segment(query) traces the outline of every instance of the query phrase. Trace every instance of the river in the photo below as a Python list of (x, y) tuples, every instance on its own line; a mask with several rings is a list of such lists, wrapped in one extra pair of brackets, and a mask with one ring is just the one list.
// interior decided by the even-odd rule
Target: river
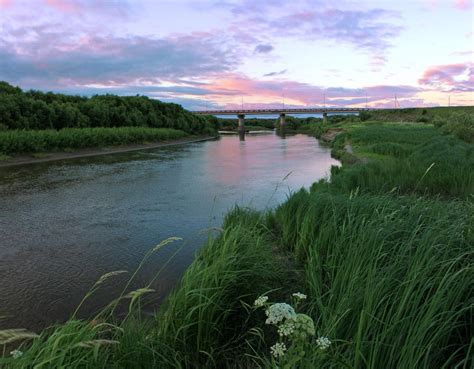
[[(262, 209), (275, 206), (285, 200), (289, 193), (328, 175), (330, 167), (339, 163), (330, 157), (330, 150), (321, 146), (314, 138), (303, 135), (288, 136), (284, 139), (274, 134), (248, 135), (243, 143), (235, 136), (222, 137), (216, 140), (142, 151), (13, 167), (0, 168), (0, 329), (19, 327), (37, 331), (68, 318), (97, 279), (106, 272), (121, 270), (133, 271), (148, 250), (167, 237), (178, 236), (184, 240), (165, 247), (148, 261), (133, 286), (143, 287), (162, 265), (176, 253), (153, 286), (156, 291), (153, 298), (157, 306), (178, 280), (206, 239), (209, 228), (221, 226), (224, 214), (236, 204)], [(115, 297), (130, 274), (123, 274), (107, 281), (81, 311), (81, 316), (88, 316)]]

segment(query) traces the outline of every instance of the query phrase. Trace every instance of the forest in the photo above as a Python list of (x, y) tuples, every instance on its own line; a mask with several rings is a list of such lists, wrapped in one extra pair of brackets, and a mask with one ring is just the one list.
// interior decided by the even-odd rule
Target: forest
[(218, 123), (217, 119), (211, 116), (197, 116), (187, 111), (177, 104), (163, 102), (143, 96), (119, 96), (108, 94), (89, 97), (31, 90), (25, 91), (0, 80), (0, 130), (44, 130), (70, 128), (119, 127), (135, 127), (168, 128), (182, 130), (189, 134), (213, 134), (217, 128)]

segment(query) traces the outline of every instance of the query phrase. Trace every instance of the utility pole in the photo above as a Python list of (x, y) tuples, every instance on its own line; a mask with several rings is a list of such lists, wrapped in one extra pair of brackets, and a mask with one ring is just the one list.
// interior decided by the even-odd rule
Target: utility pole
[(365, 98), (366, 102), (365, 107), (367, 110), (368, 106), (368, 99), (367, 92), (366, 92), (365, 96), (366, 100)]
[(448, 107), (450, 107), (450, 95), (448, 95)]

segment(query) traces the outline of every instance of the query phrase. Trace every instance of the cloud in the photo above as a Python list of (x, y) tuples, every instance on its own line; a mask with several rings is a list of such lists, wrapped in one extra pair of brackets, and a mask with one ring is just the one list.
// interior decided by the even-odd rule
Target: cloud
[(471, 0), (454, 0), (454, 5), (457, 9), (464, 10), (468, 10), (472, 8), (472, 5)]
[(260, 44), (256, 46), (254, 50), (255, 53), (263, 53), (265, 54), (271, 52), (274, 48), (272, 45), (268, 44)]
[(474, 91), (474, 82), (473, 63), (459, 63), (457, 64), (440, 65), (429, 67), (418, 81), (421, 85), (425, 85), (434, 88), (441, 89), (447, 91), (470, 92)]
[(299, 6), (287, 5), (279, 2), (253, 2), (249, 7), (254, 10), (250, 12), (242, 10), (242, 6), (232, 8), (240, 10), (236, 14), (236, 20), (233, 24), (232, 29), (237, 39), (241, 33), (250, 34), (258, 41), (259, 35), (276, 38), (294, 38), (308, 41), (319, 40), (331, 43), (336, 42), (352, 46), (357, 50), (367, 52), (377, 58), (378, 65), (384, 64), (385, 60), (384, 56), (392, 44), (393, 39), (397, 37), (403, 28), (396, 24), (401, 18), (398, 12), (378, 8), (365, 10), (336, 8), (328, 2), (319, 1), (315, 4), (309, 1), (300, 1)]
[(127, 15), (132, 9), (127, 1), (121, 0), (97, 0), (93, 1), (87, 0), (42, 0), (45, 6), (60, 12), (72, 15), (96, 15), (103, 16), (126, 17)]
[(468, 56), (472, 59), (474, 55), (474, 52), (472, 51), (456, 51), (458, 52), (454, 52), (450, 53), (450, 55), (457, 56), (461, 56), (465, 57)]
[[(280, 106), (282, 102), (282, 97), (284, 96), (286, 104), (291, 105), (322, 106), (325, 98), (328, 106), (342, 106), (362, 104), (365, 106), (366, 96), (370, 105), (378, 101), (393, 100), (395, 95), (399, 98), (410, 98), (416, 95), (421, 89), (417, 87), (407, 86), (376, 85), (363, 88), (353, 88), (337, 87), (325, 88), (306, 83), (284, 80), (266, 80), (252, 79), (245, 76), (233, 73), (228, 73), (221, 76), (209, 83), (208, 89), (211, 90), (214, 96), (214, 100), (225, 105), (229, 97), (235, 97), (229, 104), (237, 103), (237, 97), (243, 96), (254, 103), (261, 104), (276, 104), (273, 106)], [(219, 95), (225, 94), (224, 99)]]
[(74, 13), (77, 12), (80, 7), (80, 3), (78, 1), (64, 0), (44, 0), (45, 4), (54, 8), (61, 11), (69, 13), (70, 12)]
[(277, 72), (271, 72), (263, 75), (263, 77), (268, 77), (282, 75), (286, 73), (287, 71), (287, 69), (282, 70)]
[(159, 38), (136, 36), (123, 37), (78, 35), (57, 32), (51, 27), (43, 26), (29, 29), (22, 33), (23, 38), (15, 31), (0, 39), (0, 57), (2, 64), (0, 71), (0, 79), (31, 87), (78, 85), (113, 85), (156, 83), (163, 80), (178, 79), (196, 76), (202, 77), (232, 70), (238, 62), (238, 57), (231, 45), (220, 42), (214, 35), (207, 33), (196, 33)]

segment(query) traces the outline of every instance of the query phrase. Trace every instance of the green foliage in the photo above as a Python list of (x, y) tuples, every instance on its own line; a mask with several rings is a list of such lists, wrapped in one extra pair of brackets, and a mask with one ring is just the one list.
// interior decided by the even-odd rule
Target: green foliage
[(371, 116), (370, 112), (366, 111), (363, 111), (359, 113), (359, 117), (361, 121), (366, 121), (370, 119), (371, 119), (372, 115)]
[(181, 138), (187, 136), (185, 132), (178, 130), (167, 128), (125, 127), (118, 128), (66, 128), (58, 131), (54, 130), (37, 130), (33, 131), (19, 130), (14, 130), (0, 131), (0, 154), (6, 154), (31, 153), (49, 151), (61, 151), (71, 149), (75, 149), (117, 145), (150, 142), (164, 140)]
[(179, 129), (191, 134), (207, 134), (215, 132), (218, 123), (215, 118), (195, 115), (185, 110), (181, 106), (176, 104), (166, 103), (143, 96), (131, 96), (121, 97), (113, 95), (97, 95), (90, 98), (51, 93), (45, 93), (34, 90), (23, 92), (18, 87), (14, 87), (5, 82), (0, 82), (0, 124), (10, 129), (20, 129), (33, 130), (96, 127), (143, 127)]
[[(400, 125), (372, 124), (368, 126), (349, 128), (347, 132), (338, 135), (332, 144), (334, 155), (346, 162), (350, 162), (354, 157), (345, 152), (344, 146), (347, 142), (351, 143), (356, 153), (368, 157), (369, 163), (359, 163), (351, 167), (343, 168), (339, 175), (333, 177), (330, 186), (332, 191), (350, 192), (356, 190), (375, 193), (385, 193), (391, 190), (398, 194), (409, 193), (414, 193), (462, 197), (470, 197), (474, 192), (474, 147), (453, 137), (443, 136), (435, 129), (429, 126), (412, 124)], [(376, 154), (376, 160), (370, 160), (372, 155)]]
[(192, 368), (221, 368), (226, 363), (241, 358), (245, 352), (249, 352), (248, 342), (259, 342), (258, 338), (248, 331), (252, 328), (252, 321), (248, 319), (247, 307), (256, 299), (258, 291), (270, 289), (274, 281), (284, 277), (278, 274), (278, 264), (273, 260), (271, 248), (261, 223), (261, 216), (257, 213), (236, 209), (227, 216), (222, 235), (216, 240), (211, 239), (201, 251), (186, 272), (179, 286), (169, 297), (165, 305), (157, 315), (157, 339), (166, 343), (183, 367)]
[(433, 123), (436, 118), (445, 118), (454, 113), (465, 113), (470, 115), (474, 115), (474, 106), (461, 106), (459, 107), (442, 107), (420, 108), (390, 109), (376, 110), (370, 112), (370, 118), (371, 120), (387, 122), (410, 122)]
[(340, 342), (336, 349), (322, 359), (316, 350), (311, 350), (300, 368), (327, 367), (374, 368), (435, 368), (468, 367), (473, 348), (472, 331), (471, 279), (473, 274), (474, 246), (474, 208), (470, 202), (428, 200), (411, 197), (397, 198), (386, 196), (347, 194), (333, 195), (320, 190), (310, 193), (302, 190), (277, 209), (274, 216), (278, 236), (284, 246), (298, 257), (306, 272), (304, 292), (308, 295), (307, 313), (316, 320), (326, 336)]
[(469, 114), (465, 112), (458, 112), (445, 117), (436, 117), (433, 123), (436, 127), (440, 128), (443, 133), (448, 134), (453, 134), (464, 141), (474, 143), (474, 114)]

